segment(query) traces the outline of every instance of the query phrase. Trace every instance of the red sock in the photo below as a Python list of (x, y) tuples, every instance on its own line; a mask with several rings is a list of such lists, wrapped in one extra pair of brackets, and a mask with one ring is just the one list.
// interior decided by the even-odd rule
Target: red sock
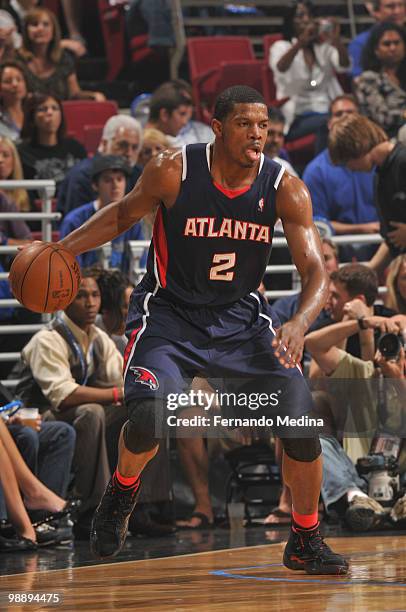
[(318, 513), (317, 509), (313, 514), (301, 514), (296, 512), (292, 506), (292, 517), (294, 522), (297, 527), (304, 529), (312, 529), (318, 525)]
[(137, 485), (138, 487), (139, 481), (139, 476), (137, 477), (125, 477), (123, 476), (119, 473), (118, 466), (114, 474), (114, 477), (116, 481), (120, 486), (122, 488), (133, 488)]

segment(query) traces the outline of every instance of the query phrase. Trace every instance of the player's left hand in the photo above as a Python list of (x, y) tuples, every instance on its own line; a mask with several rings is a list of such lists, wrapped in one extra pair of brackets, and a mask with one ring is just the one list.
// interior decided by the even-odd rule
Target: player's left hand
[(305, 328), (300, 322), (292, 320), (286, 323), (276, 331), (276, 335), (272, 343), (273, 348), (275, 348), (275, 355), (281, 364), (286, 368), (294, 368), (300, 363), (303, 353)]

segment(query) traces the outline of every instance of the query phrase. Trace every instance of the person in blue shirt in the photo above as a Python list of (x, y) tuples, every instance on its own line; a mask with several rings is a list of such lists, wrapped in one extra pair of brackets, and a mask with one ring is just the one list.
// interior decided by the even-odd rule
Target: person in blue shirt
[[(75, 209), (68, 213), (61, 223), (60, 234), (61, 239), (80, 226), (99, 210), (113, 201), (122, 199), (126, 192), (126, 182), (131, 172), (130, 168), (122, 157), (107, 155), (94, 158), (91, 173), (92, 186), (97, 194), (96, 199)], [(143, 240), (144, 236), (141, 224), (136, 224), (112, 241), (112, 251), (109, 266), (127, 271), (129, 262), (126, 256), (126, 242), (133, 240)], [(92, 250), (77, 256), (81, 268), (92, 266), (98, 262), (100, 257), (100, 251)]]
[[(304, 172), (303, 179), (311, 194), (314, 218), (328, 222), (334, 234), (367, 234), (379, 232), (379, 226), (378, 215), (374, 201), (373, 186), (373, 172), (356, 172), (342, 166), (335, 166), (331, 161), (328, 149), (325, 149), (309, 163)], [(358, 104), (352, 95), (346, 94), (336, 98), (331, 104), (330, 111), (329, 130), (342, 116), (358, 112)], [(368, 260), (376, 246), (367, 245), (360, 247), (345, 247), (340, 254), (343, 260), (350, 260), (354, 256), (361, 261), (365, 258)]]
[[(394, 23), (402, 27), (405, 25), (406, 17), (406, 4), (404, 0), (372, 0), (366, 3), (368, 10), (375, 19), (377, 23), (388, 22)], [(371, 28), (357, 35), (350, 43), (348, 47), (349, 54), (352, 60), (352, 65), (351, 76), (356, 77), (363, 71), (361, 63), (362, 53), (370, 34)]]

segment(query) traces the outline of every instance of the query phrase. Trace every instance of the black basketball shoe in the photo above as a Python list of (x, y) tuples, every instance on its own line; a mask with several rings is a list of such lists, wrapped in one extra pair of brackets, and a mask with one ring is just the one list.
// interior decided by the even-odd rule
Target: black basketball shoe
[(91, 549), (94, 555), (101, 558), (111, 557), (117, 555), (120, 551), (125, 542), (128, 526), (130, 516), (136, 504), (139, 490), (139, 479), (133, 487), (126, 488), (122, 488), (117, 484), (114, 474), (108, 484), (102, 499), (94, 515), (91, 527), (90, 540)]
[(312, 529), (302, 529), (294, 525), (292, 525), (289, 539), (284, 550), (283, 562), (286, 567), (292, 570), (302, 570), (309, 574), (331, 574), (336, 575), (348, 573), (348, 563), (342, 556), (333, 552), (324, 542), (319, 530), (318, 525)]

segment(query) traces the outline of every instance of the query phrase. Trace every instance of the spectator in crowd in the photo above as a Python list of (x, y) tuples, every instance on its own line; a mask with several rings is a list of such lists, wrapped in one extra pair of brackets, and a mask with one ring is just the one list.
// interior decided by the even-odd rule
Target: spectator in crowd
[(28, 467), (41, 483), (61, 498), (66, 498), (71, 474), (71, 469), (76, 437), (74, 428), (67, 423), (59, 422), (43, 422), (41, 414), (37, 417), (35, 428), (25, 425), (18, 412), (7, 420), (6, 424), (15, 443)]
[[(20, 181), (24, 179), (21, 161), (16, 147), (13, 141), (6, 137), (0, 136), (0, 180), (13, 180)], [(20, 187), (8, 189), (3, 192), (10, 201), (12, 201), (20, 212), (26, 212), (30, 210), (30, 202), (28, 194), (26, 190)]]
[(291, 174), (298, 177), (298, 174), (290, 163), (290, 162), (279, 156), (284, 145), (284, 134), (285, 118), (282, 112), (277, 108), (269, 108), (268, 113), (268, 120), (269, 118), (267, 138), (263, 153), (268, 157), (279, 163)]
[(378, 271), (383, 270), (394, 257), (406, 251), (406, 209), (404, 205), (404, 195), (406, 191), (406, 146), (390, 142), (385, 132), (377, 125), (365, 117), (357, 114), (350, 114), (335, 123), (330, 130), (329, 139), (329, 151), (332, 162), (338, 165), (345, 165), (351, 170), (356, 171), (371, 172), (375, 167), (376, 177), (375, 200), (380, 219), (380, 231), (384, 240), (369, 264), (373, 268)]
[[(278, 299), (273, 303), (272, 307), (282, 325), (292, 318), (298, 309), (299, 301), (299, 293), (294, 295), (283, 297)], [(338, 270), (339, 261), (338, 254), (338, 250), (335, 244), (327, 238), (322, 238), (322, 247), (326, 269), (329, 274), (330, 275)], [(309, 331), (325, 325), (331, 321), (329, 310), (325, 308), (323, 309), (318, 317), (310, 327)]]
[(401, 314), (406, 315), (406, 254), (400, 255), (392, 261), (388, 269), (386, 280), (387, 294), (386, 293), (385, 305), (394, 311)]
[(6, 62), (14, 59), (15, 55), (15, 50), (19, 48), (21, 44), (21, 37), (17, 32), (17, 27), (15, 22), (10, 13), (4, 10), (0, 9), (0, 62)]
[(93, 160), (104, 155), (114, 155), (123, 157), (132, 169), (131, 177), (127, 185), (127, 191), (131, 190), (141, 174), (141, 170), (137, 165), (138, 158), (142, 145), (142, 128), (140, 123), (135, 119), (126, 115), (119, 114), (109, 118), (104, 127), (98, 150), (93, 159), (84, 159), (71, 169), (61, 186), (58, 196), (57, 210), (65, 214), (74, 209), (97, 198), (97, 195), (92, 186), (92, 176)]
[(287, 102), (281, 107), (286, 119), (287, 140), (292, 140), (315, 132), (327, 122), (329, 105), (331, 100), (343, 93), (342, 89), (335, 75), (336, 72), (346, 72), (350, 64), (346, 48), (340, 37), (339, 24), (326, 20), (316, 21), (313, 3), (307, 1), (293, 3), (286, 14), (283, 29), (284, 40), (277, 41), (271, 46), (269, 62), (274, 75), (278, 99), (289, 98)]
[[(369, 11), (378, 24), (385, 22), (393, 23), (401, 27), (404, 25), (406, 18), (406, 6), (404, 0), (371, 0), (365, 3)], [(370, 37), (371, 29), (367, 29), (358, 34), (349, 44), (348, 49), (352, 62), (351, 75), (354, 77), (360, 75), (363, 69), (361, 60), (364, 48)]]
[(108, 457), (108, 447), (112, 454), (116, 453), (118, 438), (111, 439), (109, 435), (110, 425), (114, 432), (118, 431), (126, 419), (126, 411), (122, 405), (123, 395), (123, 384), (122, 375), (123, 359), (113, 342), (104, 331), (94, 325), (100, 306), (100, 293), (93, 271), (83, 270), (81, 284), (76, 298), (61, 315), (57, 317), (45, 328), (35, 334), (22, 352), (22, 370), (17, 392), (26, 405), (35, 405), (47, 411), (43, 418), (60, 420), (72, 424), (76, 432), (76, 444), (73, 465), (75, 473), (75, 490), (83, 501), (75, 530), (76, 537), (88, 538), (91, 518), (110, 476)]
[(191, 119), (193, 110), (193, 103), (190, 95), (185, 92), (182, 92), (176, 87), (168, 83), (158, 88), (153, 94), (150, 101), (150, 112), (149, 119), (145, 127), (158, 129), (166, 135), (170, 137), (175, 138)]
[(14, 141), (19, 140), (24, 121), (24, 111), (23, 104), (27, 94), (27, 86), (24, 71), (21, 65), (13, 60), (0, 64), (0, 135), (7, 137)]
[(101, 307), (95, 323), (99, 327), (107, 333), (123, 356), (127, 343), (127, 339), (124, 334), (130, 299), (134, 286), (129, 281), (127, 277), (119, 270), (111, 270), (101, 269), (96, 272), (96, 278), (101, 297)]
[[(180, 131), (173, 141), (173, 146), (182, 146), (188, 144), (202, 143), (211, 142), (214, 138), (214, 134), (210, 126), (194, 118), (195, 109), (195, 105), (193, 97), (193, 90), (191, 84), (187, 81), (183, 79), (172, 79), (167, 85), (173, 87), (183, 95), (191, 99), (192, 105), (192, 114), (189, 120)], [(166, 84), (164, 83), (163, 88)]]
[(389, 23), (383, 23), (372, 29), (364, 49), (362, 61), (363, 73), (355, 79), (355, 89), (362, 113), (380, 125), (390, 137), (396, 136), (406, 119), (406, 30), (402, 27)]
[(74, 62), (69, 52), (61, 46), (61, 34), (58, 22), (54, 13), (44, 8), (37, 8), (28, 12), (24, 20), (23, 33), (23, 43), (17, 54), (18, 58), (24, 63), (29, 91), (56, 97), (63, 100), (72, 99), (92, 99), (98, 101), (106, 100), (103, 93), (95, 91), (85, 91), (80, 88), (77, 77)]
[[(2, 419), (0, 419), (0, 518), (4, 520), (8, 517), (17, 534), (11, 538), (0, 537), (0, 551), (31, 550), (36, 548), (37, 541), (43, 544), (58, 543), (59, 537), (56, 528), (49, 526), (44, 529), (34, 528), (26, 510), (43, 510), (51, 513), (53, 518), (57, 519), (67, 515), (74, 506), (48, 488), (30, 471)], [(68, 454), (65, 459), (64, 471), (70, 472), (71, 459)]]
[[(107, 155), (99, 156), (93, 160), (92, 175), (92, 185), (98, 195), (96, 199), (69, 212), (63, 220), (60, 227), (60, 239), (64, 237), (87, 221), (94, 213), (112, 202), (117, 201), (124, 197), (126, 190), (126, 180), (130, 175), (130, 168), (122, 157)], [(129, 230), (114, 239), (111, 244), (111, 255), (109, 263), (110, 267), (128, 270), (129, 263), (126, 250), (127, 242), (131, 240), (143, 240), (142, 224), (134, 224)], [(78, 256), (78, 261), (82, 268), (92, 266), (98, 262), (100, 251), (89, 251)]]
[[(366, 173), (356, 172), (344, 167), (333, 165), (327, 148), (309, 163), (303, 174), (303, 180), (311, 193), (314, 218), (329, 222), (334, 234), (363, 234), (379, 232), (379, 222), (374, 200), (373, 185), (373, 172)], [(358, 106), (354, 96), (345, 94), (336, 98), (330, 105), (330, 118), (328, 124), (329, 131), (343, 117), (358, 112)], [(375, 249), (371, 253), (371, 245), (359, 247), (353, 245), (344, 247), (342, 254), (343, 259), (350, 259), (355, 255), (360, 259), (370, 258)]]
[(143, 134), (143, 143), (138, 160), (140, 166), (144, 167), (151, 159), (170, 146), (167, 136), (159, 130), (154, 128), (147, 128)]
[(60, 185), (68, 172), (78, 161), (87, 157), (86, 149), (76, 140), (65, 136), (66, 131), (62, 105), (59, 99), (41, 93), (32, 94), (26, 101), (24, 125), (21, 133), (22, 141), (18, 148), (22, 163), (25, 179), (51, 179), (55, 181), (57, 193)]

